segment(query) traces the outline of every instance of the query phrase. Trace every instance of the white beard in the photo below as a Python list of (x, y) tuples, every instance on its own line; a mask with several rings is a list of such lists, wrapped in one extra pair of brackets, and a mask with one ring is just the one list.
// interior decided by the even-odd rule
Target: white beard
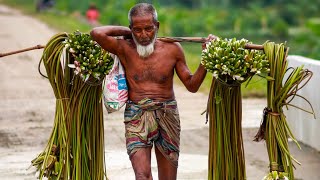
[(149, 45), (144, 46), (138, 43), (134, 35), (132, 33), (132, 36), (137, 48), (137, 53), (138, 53), (140, 57), (145, 58), (152, 54), (154, 50), (154, 46), (156, 39), (156, 34)]

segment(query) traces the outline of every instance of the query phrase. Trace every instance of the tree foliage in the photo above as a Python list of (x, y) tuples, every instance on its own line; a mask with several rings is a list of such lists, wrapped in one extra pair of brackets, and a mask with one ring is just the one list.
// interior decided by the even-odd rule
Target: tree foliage
[[(146, 2), (151, 3), (157, 8), (160, 25), (159, 36), (206, 36), (209, 34), (214, 34), (221, 37), (232, 38), (245, 38), (257, 44), (261, 44), (269, 40), (276, 42), (282, 42), (286, 41), (290, 48), (290, 53), (320, 59), (320, 54), (316, 52), (320, 49), (320, 36), (318, 23), (315, 19), (320, 18), (320, 0), (314, 0), (305, 1), (297, 0), (257, 0), (255, 1), (243, 0), (165, 0), (70, 0), (66, 1), (62, 0), (56, 0), (55, 6), (56, 12), (62, 12), (69, 15), (80, 14), (84, 16), (85, 12), (91, 3), (94, 3), (102, 13), (99, 20), (102, 25), (110, 24), (128, 26), (127, 11), (135, 4), (139, 2)], [(11, 4), (15, 2), (19, 4), (34, 4), (35, 0), (12, 0)]]

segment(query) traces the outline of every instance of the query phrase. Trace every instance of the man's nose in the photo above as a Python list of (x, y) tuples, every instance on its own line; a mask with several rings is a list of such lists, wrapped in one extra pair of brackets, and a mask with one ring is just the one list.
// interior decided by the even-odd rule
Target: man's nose
[(147, 32), (144, 30), (142, 30), (141, 37), (143, 38), (148, 37)]

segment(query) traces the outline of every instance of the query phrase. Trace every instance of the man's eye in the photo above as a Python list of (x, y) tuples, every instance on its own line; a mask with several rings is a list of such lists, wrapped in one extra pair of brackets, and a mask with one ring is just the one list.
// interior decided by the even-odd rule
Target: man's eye
[(145, 30), (149, 32), (153, 31), (154, 27), (147, 27)]
[(142, 30), (137, 28), (133, 28), (133, 31), (137, 33), (142, 32)]

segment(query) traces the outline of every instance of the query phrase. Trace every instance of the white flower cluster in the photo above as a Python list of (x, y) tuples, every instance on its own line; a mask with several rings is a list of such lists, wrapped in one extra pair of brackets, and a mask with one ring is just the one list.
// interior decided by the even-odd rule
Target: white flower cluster
[(231, 39), (222, 39), (218, 38), (206, 44), (206, 48), (202, 52), (202, 58), (201, 62), (205, 67), (208, 71), (212, 73), (214, 77), (226, 82), (233, 81), (243, 82), (253, 75), (258, 74), (256, 75), (266, 76), (270, 70), (269, 67), (269, 63), (265, 55), (262, 51), (245, 49), (245, 45), (249, 43), (247, 39), (236, 40), (235, 38)]
[(92, 40), (89, 34), (83, 33), (76, 31), (76, 32), (69, 34), (67, 39), (64, 41), (65, 47), (75, 58), (74, 64), (67, 65), (71, 68), (75, 68), (75, 73), (81, 76), (84, 81), (87, 81), (90, 76), (98, 80), (102, 79), (106, 75), (108, 74), (112, 67), (114, 61), (110, 54), (102, 49), (101, 47)]

